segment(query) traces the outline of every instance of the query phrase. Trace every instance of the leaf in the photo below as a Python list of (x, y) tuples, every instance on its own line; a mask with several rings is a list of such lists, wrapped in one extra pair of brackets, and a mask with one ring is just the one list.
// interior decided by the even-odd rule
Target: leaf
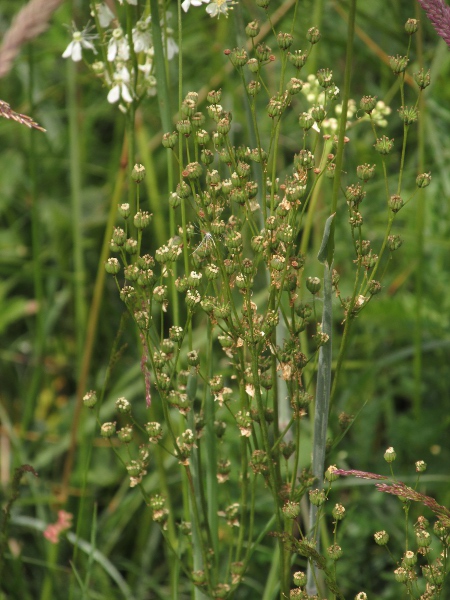
[(331, 227), (336, 213), (333, 213), (327, 220), (325, 224), (323, 236), (321, 246), (318, 253), (318, 259), (322, 264), (326, 262), (329, 250), (328, 245), (330, 238)]

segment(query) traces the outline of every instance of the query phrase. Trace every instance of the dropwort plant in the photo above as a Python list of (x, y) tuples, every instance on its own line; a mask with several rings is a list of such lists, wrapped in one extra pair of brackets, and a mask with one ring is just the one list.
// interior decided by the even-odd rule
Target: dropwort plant
[[(347, 63), (342, 92), (334, 81), (333, 64), (307, 74), (310, 55), (322, 35), (316, 27), (309, 28), (300, 50), (292, 30), (278, 33), (269, 25), (264, 38), (257, 20), (246, 25), (247, 46), (224, 50), (240, 82), (249, 111), (248, 136), (238, 143), (238, 126), (219, 89), (208, 92), (205, 104), (194, 90), (181, 97), (173, 132), (170, 124), (166, 65), (182, 48), (182, 12), (178, 9), (178, 45), (169, 26), (171, 16), (152, 2), (145, 4), (130, 0), (122, 6), (92, 4), (93, 25), (74, 30), (64, 56), (77, 61), (93, 55), (92, 71), (107, 89), (107, 99), (124, 113), (128, 132), (129, 196), (119, 207), (120, 222), (113, 232), (106, 267), (134, 324), (145, 384), (148, 420), (141, 422), (127, 398), (118, 398), (116, 406), (121, 425), (100, 422), (96, 392), (85, 394), (84, 403), (97, 411), (102, 436), (120, 443), (111, 445), (128, 474), (131, 486), (139, 488), (166, 542), (173, 582), (183, 573), (198, 597), (230, 598), (252, 570), (252, 561), (262, 545), (274, 548), (267, 594), (278, 590), (279, 598), (313, 598), (321, 580), (336, 598), (342, 598), (334, 567), (342, 552), (336, 540), (323, 556), (318, 545), (318, 518), (329, 493), (323, 486), (326, 456), (329, 407), (333, 405), (353, 322), (380, 291), (390, 257), (403, 242), (395, 227), (397, 217), (414, 196), (405, 197), (404, 168), (408, 136), (418, 117), (418, 98), (410, 102), (405, 84), (412, 37), (419, 23), (411, 18), (405, 26), (409, 41), (406, 55), (390, 57), (393, 76), (398, 78), (402, 105), (396, 116), (376, 97), (364, 96), (358, 104), (350, 96), (353, 30), (356, 1), (351, 2)], [(146, 169), (135, 161), (136, 110), (153, 94), (159, 94), (164, 128), (163, 145), (168, 151), (170, 238), (155, 249), (151, 242), (152, 215), (140, 195)], [(378, 178), (382, 182), (386, 227), (382, 242), (372, 241), (365, 213), (370, 193), (368, 183)], [(351, 151), (352, 136), (365, 127), (373, 133), (373, 160), (346, 174), (345, 152)], [(335, 235), (347, 229), (353, 250), (353, 271), (348, 282), (340, 282), (340, 257), (335, 255)], [(286, 152), (281, 141), (285, 123), (292, 123), (292, 114), (298, 121), (294, 152), (288, 157), (288, 167), (279, 169)], [(147, 472), (159, 465), (161, 492), (150, 497), (144, 485)], [(382, 133), (388, 118), (401, 119), (403, 137), (393, 140)], [(233, 3), (217, 2), (206, 6), (210, 16), (228, 15)], [(308, 254), (316, 227), (324, 231), (318, 259)], [(430, 81), (429, 72), (414, 73), (419, 98)], [(167, 482), (162, 465), (181, 470), (176, 484)], [(339, 333), (333, 382), (331, 376), (333, 330)], [(340, 504), (333, 511), (335, 531), (346, 510)], [(258, 5), (271, 23), (269, 0), (257, 0)], [(429, 185), (430, 173), (417, 176), (417, 189)], [(392, 156), (399, 166), (396, 184), (390, 179)], [(314, 433), (312, 466), (302, 457), (311, 450), (311, 429)], [(268, 74), (275, 68), (279, 80), (274, 87)], [(182, 9), (196, 8), (202, 3), (185, 1)], [(312, 508), (309, 521), (304, 510), (307, 497)], [(291, 574), (292, 565), (309, 571)], [(266, 43), (272, 30), (274, 50)]]

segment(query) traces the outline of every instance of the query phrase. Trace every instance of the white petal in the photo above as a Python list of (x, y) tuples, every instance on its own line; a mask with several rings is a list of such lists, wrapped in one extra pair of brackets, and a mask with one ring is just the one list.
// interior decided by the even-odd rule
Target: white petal
[(119, 100), (120, 94), (120, 87), (121, 86), (117, 85), (112, 88), (108, 94), (107, 99), (109, 103), (115, 103)]
[(72, 56), (72, 50), (74, 43), (74, 41), (73, 41), (69, 43), (69, 44), (62, 55), (63, 58), (67, 58)]
[(74, 45), (72, 49), (72, 61), (77, 62), (81, 61), (82, 57), (82, 47), (80, 42), (74, 42)]
[(178, 46), (172, 38), (168, 38), (167, 43), (167, 57), (170, 61), (179, 50)]
[(124, 100), (129, 103), (133, 102), (132, 101), (132, 98), (126, 85), (124, 84), (122, 84), (121, 89), (121, 95), (123, 99)]
[(212, 18), (217, 16), (218, 13), (219, 15), (219, 10), (217, 4), (215, 3), (211, 3), (213, 4), (209, 4), (206, 8), (206, 11)]
[(106, 4), (101, 4), (98, 10), (99, 23), (102, 28), (107, 28), (111, 22), (115, 17), (114, 14)]
[(115, 58), (117, 53), (117, 45), (114, 39), (115, 38), (111, 38), (108, 45), (107, 58), (108, 61), (110, 62), (114, 61)]
[(96, 55), (97, 52), (93, 44), (89, 41), (85, 39), (82, 39), (80, 43), (83, 48), (92, 50)]
[(181, 6), (184, 11), (187, 12), (190, 6), (191, 2), (191, 0), (184, 0), (184, 2), (182, 2)]

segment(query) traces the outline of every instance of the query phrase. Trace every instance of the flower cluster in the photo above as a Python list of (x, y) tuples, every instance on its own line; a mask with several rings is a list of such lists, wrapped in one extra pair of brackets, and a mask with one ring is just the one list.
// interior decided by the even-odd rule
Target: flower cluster
[(56, 523), (48, 525), (43, 534), (45, 538), (53, 544), (57, 544), (59, 541), (59, 536), (65, 531), (72, 527), (72, 523), (73, 515), (61, 509), (58, 513), (58, 518)]
[[(89, 25), (81, 30), (72, 25), (72, 39), (62, 56), (77, 62), (82, 60), (84, 51), (91, 51), (96, 55), (101, 54), (103, 59), (93, 62), (90, 66), (95, 75), (100, 78), (108, 90), (107, 99), (111, 104), (120, 103), (122, 110), (126, 111), (128, 105), (135, 101), (137, 102), (146, 95), (154, 95), (156, 91), (156, 79), (153, 73), (153, 64), (154, 50), (151, 29), (151, 15), (145, 14), (137, 21), (131, 32), (131, 37), (126, 33), (126, 29), (120, 22), (115, 14), (106, 3), (96, 3), (91, 6), (97, 32), (92, 34), (93, 26)], [(164, 35), (163, 44), (167, 59), (171, 61), (178, 51), (178, 47), (173, 38), (173, 31), (166, 25), (171, 17), (169, 11), (162, 20)], [(129, 4), (138, 4), (129, 0)]]

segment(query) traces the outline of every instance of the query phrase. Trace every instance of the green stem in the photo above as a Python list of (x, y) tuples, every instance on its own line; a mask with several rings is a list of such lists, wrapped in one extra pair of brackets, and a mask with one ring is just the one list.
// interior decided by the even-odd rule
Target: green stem
[(87, 310), (85, 296), (85, 270), (83, 252), (83, 219), (80, 149), (80, 126), (79, 122), (80, 116), (77, 100), (76, 71), (76, 64), (70, 59), (67, 63), (67, 98), (69, 125), (69, 136), (70, 186), (72, 218), (73, 259), (74, 267), (73, 281), (74, 285), (75, 319), (75, 330), (77, 353), (77, 374), (78, 376), (83, 353), (83, 347), (85, 334)]

